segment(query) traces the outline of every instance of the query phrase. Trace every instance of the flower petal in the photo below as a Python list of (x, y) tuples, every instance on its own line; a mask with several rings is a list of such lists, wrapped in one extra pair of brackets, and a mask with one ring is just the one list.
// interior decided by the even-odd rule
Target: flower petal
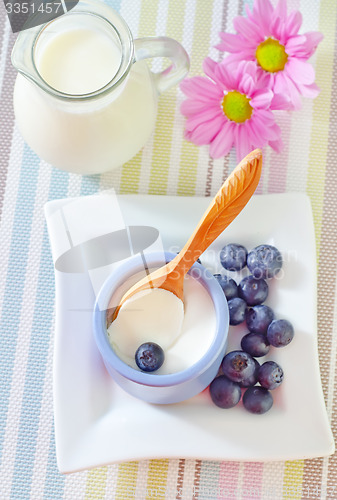
[(196, 99), (186, 99), (186, 100), (182, 102), (180, 109), (181, 112), (184, 116), (189, 117), (199, 113), (207, 109), (211, 106), (215, 107), (219, 105), (203, 101), (199, 101)]
[(269, 141), (268, 143), (277, 153), (281, 153), (284, 147), (283, 141), (282, 141), (281, 137), (277, 140), (273, 141)]
[(254, 118), (250, 119), (252, 120), (247, 120), (245, 124), (248, 135), (249, 134), (251, 142), (254, 147), (259, 147), (261, 148), (266, 145), (267, 142), (259, 132), (260, 128), (260, 126), (254, 126)]
[(253, 22), (249, 19), (241, 16), (234, 17), (233, 24), (235, 29), (239, 33), (246, 39), (250, 42), (252, 41), (257, 44), (261, 42), (264, 38), (260, 31), (258, 26)]
[(200, 124), (210, 120), (214, 119), (219, 116), (223, 115), (223, 113), (220, 107), (217, 109), (213, 107), (208, 107), (206, 110), (202, 111), (195, 115), (190, 117), (186, 120), (185, 128), (189, 131), (192, 131)]
[(206, 57), (203, 62), (202, 67), (205, 74), (212, 80), (222, 87), (222, 80), (217, 79), (216, 75), (215, 74), (215, 68), (217, 67), (218, 63), (217, 63), (212, 59), (210, 57)]
[(256, 62), (243, 60), (238, 64), (237, 71), (238, 77), (239, 79), (243, 77), (245, 75), (250, 75), (255, 81), (257, 72), (257, 66)]
[(293, 106), (290, 100), (286, 95), (282, 94), (274, 94), (273, 98), (270, 105), (270, 109), (273, 110), (289, 110), (293, 109)]
[(202, 123), (196, 127), (193, 131), (188, 131), (188, 139), (197, 145), (205, 145), (210, 143), (219, 132), (225, 122), (225, 116), (218, 116), (212, 120)]
[(214, 139), (210, 146), (210, 156), (213, 158), (218, 158), (227, 154), (230, 150), (233, 144), (234, 140), (234, 135), (233, 131), (234, 127), (234, 123), (227, 121)]
[(263, 109), (259, 108), (261, 109), (255, 109), (255, 116), (259, 118), (259, 120), (261, 120), (267, 125), (265, 126), (269, 126), (275, 122), (275, 118), (273, 112), (267, 109)]
[(292, 104), (294, 110), (300, 109), (302, 105), (300, 95), (298, 89), (291, 79), (287, 76), (285, 72), (278, 72), (275, 77), (274, 92), (279, 94), (283, 94), (287, 96)]
[(281, 136), (281, 130), (279, 126), (275, 123), (272, 126), (268, 127), (267, 131), (266, 132), (268, 136), (268, 140), (275, 141), (279, 140)]
[(256, 108), (269, 109), (271, 103), (273, 98), (274, 94), (271, 90), (267, 89), (268, 90), (257, 90), (250, 101), (251, 107)]
[(219, 100), (223, 94), (222, 90), (217, 85), (207, 78), (202, 76), (195, 76), (191, 78), (186, 78), (180, 83), (180, 87), (183, 93), (189, 97), (204, 101)]
[(287, 38), (288, 38), (297, 34), (301, 26), (302, 22), (302, 16), (300, 12), (298, 11), (292, 11), (288, 17), (286, 22), (285, 25), (285, 34)]
[(264, 71), (262, 68), (258, 67), (257, 72), (257, 77), (256, 88), (265, 90), (268, 89), (273, 89), (274, 83), (274, 79), (275, 74)]
[(253, 11), (251, 15), (248, 14), (248, 16), (251, 20), (255, 22), (261, 27), (263, 36), (268, 36), (272, 19), (274, 9), (272, 5), (269, 0), (255, 0), (253, 7)]
[(304, 97), (310, 98), (314, 98), (317, 97), (320, 92), (320, 90), (318, 86), (314, 83), (310, 85), (299, 85), (299, 89), (301, 93)]
[(281, 21), (285, 22), (287, 18), (287, 5), (286, 0), (279, 0), (279, 1), (275, 9), (274, 10), (274, 15), (275, 17), (279, 17)]
[(313, 32), (308, 32), (304, 35), (306, 39), (305, 46), (306, 54), (306, 58), (308, 58), (312, 56), (315, 51), (319, 43), (323, 40), (324, 36), (323, 33), (311, 31)]
[(238, 89), (241, 93), (245, 94), (249, 97), (251, 96), (254, 90), (255, 86), (255, 82), (253, 78), (248, 74), (244, 74), (238, 86)]
[(294, 58), (290, 58), (285, 66), (285, 71), (290, 78), (296, 83), (300, 84), (309, 85), (313, 83), (315, 79), (315, 73), (314, 69), (310, 63)]
[(303, 51), (306, 41), (306, 37), (303, 35), (297, 35), (288, 39), (285, 45), (285, 49), (287, 54), (290, 56), (294, 55), (300, 57), (298, 54), (299, 54), (299, 52), (303, 53)]
[(253, 140), (254, 138), (253, 144), (257, 147), (264, 147), (267, 143), (267, 139), (265, 131), (267, 127), (263, 120), (259, 120), (257, 117), (258, 113), (253, 113), (251, 120), (246, 122), (247, 130)]
[(224, 88), (227, 90), (231, 90), (236, 89), (238, 84), (237, 71), (235, 71), (231, 64), (227, 64), (227, 59), (229, 58), (226, 58), (219, 64), (217, 66), (216, 70), (215, 70), (217, 78), (224, 82)]
[(234, 143), (236, 150), (237, 161), (240, 161), (248, 154), (254, 149), (251, 143), (249, 134), (247, 132), (245, 124), (238, 124), (234, 130)]
[[(229, 33), (220, 32), (219, 35), (221, 39), (222, 40), (218, 46), (215, 46), (220, 50), (230, 52), (239, 52), (246, 47), (247, 47), (246, 42), (240, 35)], [(253, 48), (255, 44), (252, 44)]]

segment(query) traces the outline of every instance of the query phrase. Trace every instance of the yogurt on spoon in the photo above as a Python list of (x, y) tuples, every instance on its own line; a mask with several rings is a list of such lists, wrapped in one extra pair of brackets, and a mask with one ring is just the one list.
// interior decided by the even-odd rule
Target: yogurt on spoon
[(112, 322), (108, 329), (108, 336), (110, 344), (118, 356), (131, 367), (139, 370), (135, 361), (135, 353), (140, 345), (147, 342), (153, 342), (157, 344), (163, 349), (165, 358), (163, 365), (157, 370), (151, 373), (160, 375), (178, 372), (191, 366), (199, 360), (209, 348), (214, 338), (216, 327), (216, 320), (213, 302), (206, 290), (196, 279), (187, 274), (184, 285), (185, 297), (184, 303), (172, 293), (166, 290), (157, 288), (144, 290), (134, 295), (123, 304), (116, 319)]

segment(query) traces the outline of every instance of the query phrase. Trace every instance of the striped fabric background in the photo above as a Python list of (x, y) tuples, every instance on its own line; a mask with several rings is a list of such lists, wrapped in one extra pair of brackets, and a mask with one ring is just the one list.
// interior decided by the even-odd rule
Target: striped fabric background
[[(89, 194), (112, 187), (121, 193), (137, 193), (212, 196), (235, 164), (235, 155), (214, 161), (209, 158), (207, 148), (197, 148), (183, 140), (184, 120), (179, 111), (182, 95), (178, 89), (171, 90), (161, 97), (156, 128), (151, 140), (137, 156), (119, 171), (99, 176), (83, 177), (58, 171), (40, 160), (24, 143), (15, 126), (12, 105), (12, 93), (16, 74), (10, 63), (10, 52), (15, 39), (1, 5), (0, 16), (0, 313), (0, 499), (65, 499), (69, 500), (96, 499), (201, 499), (284, 499), (337, 498), (337, 457), (304, 461), (269, 463), (210, 462), (198, 457), (194, 460), (154, 460), (126, 463), (63, 476), (58, 473), (55, 455), (52, 397), (52, 370), (54, 315), (54, 285), (53, 268), (43, 211), (44, 202), (52, 199)], [(302, 9), (304, 20), (302, 31), (321, 30), (325, 37), (312, 61), (316, 68), (321, 95), (314, 101), (304, 100), (302, 111), (278, 117), (286, 147), (281, 155), (265, 150), (264, 174), (259, 187), (259, 193), (295, 191), (306, 192), (311, 198), (316, 228), (318, 257), (318, 331), (321, 374), (328, 414), (336, 439), (337, 425), (336, 391), (337, 255), (337, 108), (336, 103), (337, 81), (336, 0), (289, 0), (288, 6)], [(201, 74), (201, 63), (206, 54), (219, 59), (219, 53), (212, 47), (218, 40), (219, 30), (233, 31), (232, 18), (243, 13), (244, 0), (108, 0), (126, 19), (135, 37), (147, 35), (167, 35), (181, 41), (191, 57), (191, 74)]]

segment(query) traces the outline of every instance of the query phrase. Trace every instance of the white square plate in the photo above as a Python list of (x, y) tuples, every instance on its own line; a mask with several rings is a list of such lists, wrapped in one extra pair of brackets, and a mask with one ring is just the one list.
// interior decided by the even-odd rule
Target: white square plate
[[(244, 410), (242, 403), (230, 410), (222, 410), (212, 404), (207, 390), (192, 399), (178, 404), (157, 406), (137, 400), (120, 389), (107, 374), (93, 340), (91, 319), (96, 289), (110, 268), (105, 267), (99, 276), (90, 281), (87, 273), (65, 273), (55, 269), (56, 285), (56, 321), (54, 367), (54, 391), (56, 447), (59, 470), (65, 473), (116, 462), (153, 458), (194, 458), (214, 460), (281, 461), (326, 456), (334, 452), (334, 443), (327, 416), (321, 386), (318, 361), (316, 315), (316, 261), (314, 232), (310, 202), (304, 194), (255, 195), (237, 218), (202, 256), (202, 263), (214, 273), (222, 271), (217, 254), (226, 243), (235, 242), (245, 245), (248, 250), (262, 243), (274, 244), (282, 253), (284, 260), (282, 276), (270, 282), (270, 293), (266, 303), (274, 309), (277, 318), (285, 318), (291, 321), (295, 330), (295, 337), (290, 345), (281, 349), (272, 348), (267, 358), (279, 362), (286, 375), (281, 387), (274, 391), (274, 407), (263, 416), (253, 415)], [(183, 246), (210, 202), (207, 198), (125, 195), (117, 197), (121, 212), (115, 213), (119, 221), (123, 218), (126, 226), (147, 225), (159, 229), (165, 250), (177, 251)], [(90, 226), (96, 237), (98, 221), (101, 234), (109, 231), (109, 218), (100, 201), (103, 195), (80, 199), (83, 210), (88, 209), (91, 217), (84, 215), (76, 221), (76, 230), (90, 237)], [(56, 220), (60, 220), (60, 213), (71, 200), (50, 201), (46, 206), (46, 215), (54, 262), (72, 243), (57, 227)], [(229, 349), (240, 348), (240, 339), (247, 330), (244, 326), (230, 328)]]

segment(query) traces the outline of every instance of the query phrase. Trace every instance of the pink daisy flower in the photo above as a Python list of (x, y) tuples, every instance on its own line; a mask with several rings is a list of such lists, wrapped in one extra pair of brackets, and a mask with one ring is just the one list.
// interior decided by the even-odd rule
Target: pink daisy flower
[(275, 122), (273, 110), (289, 108), (289, 102), (282, 95), (276, 95), (269, 89), (262, 89), (258, 83), (258, 70), (255, 63), (243, 61), (229, 71), (224, 62), (220, 64), (209, 58), (205, 58), (203, 66), (204, 71), (209, 78), (202, 76), (197, 76), (184, 80), (181, 84), (181, 89), (188, 98), (182, 103), (181, 111), (187, 118), (185, 129), (185, 138), (198, 145), (210, 145), (210, 157), (217, 158), (226, 155), (234, 144), (238, 161), (248, 154), (251, 150), (269, 145), (278, 152), (282, 149), (281, 132), (279, 127)]
[(271, 88), (274, 92), (289, 96), (294, 109), (299, 109), (301, 105), (301, 96), (315, 98), (320, 91), (314, 82), (315, 78), (314, 68), (307, 61), (315, 51), (319, 42), (324, 38), (320, 32), (309, 32), (299, 36), (298, 32), (302, 23), (302, 17), (300, 11), (292, 11), (288, 16), (286, 0), (280, 0), (274, 9), (269, 0), (255, 0), (252, 11), (246, 6), (247, 18), (239, 16), (232, 21), (238, 34), (220, 33), (222, 41), (216, 48), (232, 53), (226, 59), (226, 63), (236, 63), (243, 60), (256, 62), (259, 71), (259, 75), (263, 80), (263, 86)]

